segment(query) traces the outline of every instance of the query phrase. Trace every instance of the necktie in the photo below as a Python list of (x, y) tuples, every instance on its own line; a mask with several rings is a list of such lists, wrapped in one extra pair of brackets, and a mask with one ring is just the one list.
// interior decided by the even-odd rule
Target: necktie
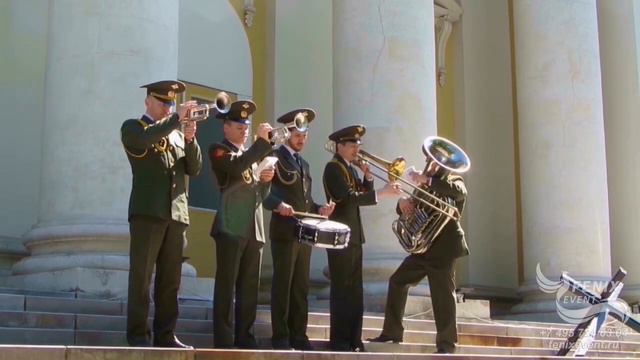
[(296, 161), (296, 162), (302, 171), (302, 164), (301, 159), (298, 153), (295, 153), (293, 154)]

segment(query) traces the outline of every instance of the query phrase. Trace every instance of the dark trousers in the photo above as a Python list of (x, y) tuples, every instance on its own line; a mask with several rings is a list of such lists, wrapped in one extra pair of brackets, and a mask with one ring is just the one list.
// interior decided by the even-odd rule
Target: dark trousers
[(426, 275), (428, 278), (434, 315), (437, 332), (436, 339), (436, 345), (438, 349), (452, 350), (457, 342), (455, 289), (455, 272), (454, 267), (455, 259), (430, 257), (428, 253), (420, 255), (411, 255), (406, 258), (390, 278), (389, 282), (385, 312), (385, 317), (382, 334), (397, 339), (403, 338), (404, 329), (402, 324), (409, 287), (418, 284)]
[(154, 289), (155, 314), (153, 323), (154, 343), (165, 343), (172, 340), (178, 316), (178, 303), (177, 296), (180, 285), (183, 248), (186, 240), (185, 230), (188, 225), (170, 220), (164, 220), (148, 216), (133, 216), (130, 220), (130, 265), (128, 289), (127, 320), (127, 340), (131, 345), (150, 341), (151, 336), (147, 321), (149, 310), (151, 277), (155, 266), (156, 270)]
[(330, 349), (337, 351), (348, 351), (363, 347), (361, 337), (362, 337), (363, 307), (362, 256), (362, 247), (358, 245), (350, 245), (344, 249), (327, 249), (330, 279)]
[(272, 239), (271, 250), (273, 261), (273, 270), (271, 294), (271, 310), (272, 342), (287, 342), (294, 344), (308, 341), (306, 333), (308, 317), (308, 303), (307, 299), (309, 284), (309, 272), (311, 249), (310, 245), (300, 244), (297, 240), (290, 238)]
[[(229, 348), (233, 346), (244, 347), (252, 347), (256, 342), (251, 330), (256, 318), (258, 291), (262, 250), (263, 244), (253, 239), (233, 236), (226, 234), (216, 235), (216, 270), (214, 294), (214, 312), (213, 316), (214, 336), (214, 347), (219, 348)], [(234, 321), (232, 314), (235, 318), (235, 326), (231, 328)], [(235, 305), (234, 302), (234, 289), (235, 291)]]

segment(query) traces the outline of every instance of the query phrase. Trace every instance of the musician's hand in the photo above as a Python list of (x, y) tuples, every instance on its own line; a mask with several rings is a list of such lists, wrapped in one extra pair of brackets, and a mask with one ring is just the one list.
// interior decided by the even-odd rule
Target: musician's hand
[(424, 183), (428, 182), (428, 177), (420, 172), (415, 170), (416, 169), (410, 169), (407, 173), (407, 175), (410, 180), (410, 181), (419, 186), (420, 185)]
[(398, 205), (402, 214), (402, 215), (406, 216), (410, 215), (415, 211), (415, 207), (412, 201), (408, 198), (400, 198), (398, 201)]
[(331, 215), (335, 208), (335, 203), (332, 201), (330, 201), (330, 202), (321, 207), (320, 206), (319, 213), (320, 215), (328, 217)]
[(177, 110), (179, 117), (180, 121), (188, 121), (189, 111), (191, 109), (197, 106), (197, 102), (195, 100), (191, 100), (179, 105)]
[(192, 121), (186, 121), (184, 125), (183, 130), (184, 134), (184, 138), (187, 143), (191, 143), (193, 140), (195, 136), (197, 128), (196, 122)]
[(269, 123), (262, 123), (258, 125), (257, 133), (257, 137), (262, 138), (267, 141), (269, 141), (269, 132), (274, 129), (272, 127)]
[(400, 184), (392, 182), (393, 183), (388, 183), (382, 188), (377, 191), (377, 194), (379, 198), (386, 197), (392, 197), (401, 195)]
[(429, 177), (433, 177), (437, 172), (440, 168), (437, 162), (435, 161), (431, 161), (428, 167), (425, 172), (425, 175)]
[(281, 202), (276, 209), (276, 212), (283, 216), (292, 216), (294, 215), (294, 211), (293, 207), (288, 204)]
[(365, 161), (361, 161), (355, 164), (360, 168), (364, 175), (367, 179), (371, 179), (372, 177), (369, 165), (369, 163)]
[(275, 173), (275, 171), (273, 167), (265, 169), (260, 173), (260, 181), (264, 183), (270, 182), (273, 178)]

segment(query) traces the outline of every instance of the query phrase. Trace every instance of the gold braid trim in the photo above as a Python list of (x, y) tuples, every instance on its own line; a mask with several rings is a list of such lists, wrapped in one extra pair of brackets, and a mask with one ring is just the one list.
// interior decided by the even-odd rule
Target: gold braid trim
[[(298, 177), (298, 172), (295, 170), (290, 170), (284, 167), (284, 166), (281, 161), (278, 161), (276, 167), (276, 173), (280, 182), (284, 184), (285, 185), (291, 185), (297, 181)], [(288, 181), (287, 182), (280, 172), (280, 168), (289, 175), (293, 174), (292, 180)]]
[[(331, 163), (335, 163), (339, 165), (344, 174), (350, 188), (354, 188), (355, 184), (355, 180), (352, 176), (349, 170), (340, 162), (334, 159), (329, 162)], [(325, 190), (326, 193), (329, 194), (330, 199), (337, 203), (341, 202), (343, 200), (337, 200), (331, 193), (328, 188), (326, 184), (326, 180), (325, 182), (323, 178), (323, 183)]]
[[(167, 148), (168, 144), (168, 140), (167, 137), (162, 137), (158, 142), (153, 144), (153, 148), (157, 151), (161, 152), (165, 152)], [(134, 154), (134, 153), (127, 149), (126, 144), (125, 146), (123, 142), (123, 146), (124, 148), (126, 153), (135, 158), (141, 158), (145, 156), (148, 152), (149, 149), (145, 149), (143, 153), (141, 154)], [(144, 130), (146, 130), (146, 129), (149, 125), (141, 119), (136, 120), (140, 123)]]
[[(125, 146), (123, 142), (123, 146), (126, 153), (135, 158), (141, 158), (145, 156), (147, 154), (148, 150), (146, 148), (142, 154), (135, 154), (127, 149), (126, 144)], [(148, 124), (140, 119), (138, 119), (138, 121), (143, 127), (143, 129), (146, 129), (148, 126)]]

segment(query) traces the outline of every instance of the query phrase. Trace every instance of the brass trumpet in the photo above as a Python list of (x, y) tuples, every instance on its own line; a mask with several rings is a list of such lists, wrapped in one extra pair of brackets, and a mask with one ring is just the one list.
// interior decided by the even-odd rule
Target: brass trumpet
[(192, 121), (196, 122), (206, 120), (211, 116), (216, 117), (221, 114), (224, 114), (228, 112), (231, 106), (230, 96), (225, 92), (221, 92), (217, 94), (217, 95), (214, 103), (210, 103), (200, 104), (190, 109), (187, 117), (187, 121)]
[(289, 127), (295, 127), (299, 131), (303, 132), (307, 130), (309, 122), (307, 117), (304, 112), (299, 112), (301, 113), (296, 114), (292, 122), (287, 124), (282, 127), (272, 129), (269, 134), (269, 138), (272, 143), (276, 145), (284, 144), (291, 135)]

